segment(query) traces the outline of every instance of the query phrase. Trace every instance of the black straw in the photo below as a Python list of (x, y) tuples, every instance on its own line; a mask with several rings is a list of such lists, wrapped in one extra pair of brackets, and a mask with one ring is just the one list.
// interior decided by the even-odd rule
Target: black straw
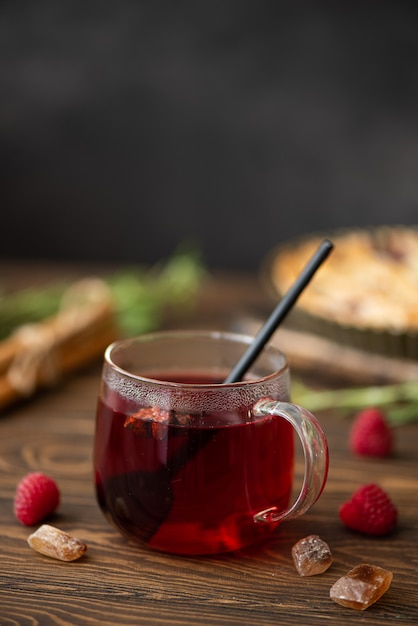
[(231, 383), (240, 381), (253, 363), (279, 325), (290, 311), (304, 289), (308, 284), (320, 266), (328, 256), (333, 248), (332, 241), (325, 239), (302, 271), (294, 283), (280, 301), (258, 333), (246, 351), (225, 380), (224, 383)]

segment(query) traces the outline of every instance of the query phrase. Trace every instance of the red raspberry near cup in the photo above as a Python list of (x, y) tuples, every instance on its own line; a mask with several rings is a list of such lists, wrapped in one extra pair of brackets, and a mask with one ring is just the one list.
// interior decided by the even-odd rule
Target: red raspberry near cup
[(60, 500), (60, 492), (54, 480), (50, 477), (40, 472), (33, 472), (26, 475), (18, 484), (14, 500), (14, 512), (17, 519), (23, 524), (29, 526), (34, 525), (42, 521), (51, 515), (58, 507)]
[(396, 508), (384, 490), (379, 486), (373, 483), (362, 486), (354, 492), (350, 500), (341, 505), (339, 512), (340, 519), (350, 529), (369, 535), (384, 535), (389, 533), (394, 530), (397, 524), (398, 513)]
[(382, 457), (389, 456), (393, 450), (393, 433), (387, 421), (384, 413), (380, 410), (376, 408), (367, 408), (357, 414), (354, 420), (350, 431), (349, 442), (350, 449), (356, 454), (365, 456)]

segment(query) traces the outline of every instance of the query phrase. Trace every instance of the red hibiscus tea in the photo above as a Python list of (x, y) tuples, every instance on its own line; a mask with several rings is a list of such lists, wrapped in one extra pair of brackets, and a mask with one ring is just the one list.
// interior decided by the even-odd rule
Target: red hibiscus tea
[[(259, 398), (269, 398), (269, 402), (286, 401), (288, 390), (287, 368), (264, 377), (230, 385), (220, 384), (229, 367), (225, 368), (225, 357), (217, 358), (217, 365), (206, 370), (196, 366), (203, 360), (201, 351), (207, 343), (220, 344), (219, 336), (199, 333), (197, 353), (194, 348), (188, 356), (187, 337), (181, 337), (185, 349), (171, 357), (175, 343), (171, 334), (152, 335), (161, 339), (141, 346), (141, 357), (137, 358), (138, 344), (112, 354), (112, 362), (105, 363), (96, 421), (95, 456), (95, 476), (98, 501), (104, 513), (115, 526), (125, 534), (159, 550), (182, 554), (208, 554), (235, 550), (256, 542), (269, 534), (280, 522), (282, 512), (287, 510), (292, 489), (294, 448), (292, 424), (282, 416), (253, 410)], [(189, 370), (158, 369), (159, 353), (166, 349), (165, 360), (188, 365)], [(222, 341), (243, 349), (242, 341), (229, 335)], [(209, 357), (212, 365), (215, 361), (213, 350)]]
[(291, 425), (279, 417), (248, 418), (248, 406), (233, 414), (209, 413), (202, 415), (182, 415), (177, 419), (174, 414), (163, 415), (162, 421), (150, 410), (138, 411), (135, 417), (122, 411), (116, 411), (100, 401), (97, 421), (96, 478), (99, 503), (120, 529), (158, 549), (186, 553), (209, 553), (235, 549), (253, 542), (272, 530), (266, 525), (254, 523), (254, 514), (272, 505), (285, 509), (288, 504), (292, 482), (293, 452), (293, 433)]

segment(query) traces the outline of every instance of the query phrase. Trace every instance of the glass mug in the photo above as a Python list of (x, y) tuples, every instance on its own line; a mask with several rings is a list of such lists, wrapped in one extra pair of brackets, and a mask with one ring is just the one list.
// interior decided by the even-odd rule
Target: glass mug
[[(192, 555), (218, 553), (240, 549), (266, 537), (284, 520), (292, 519), (306, 512), (320, 496), (326, 482), (328, 467), (328, 450), (326, 438), (316, 418), (305, 409), (289, 403), (290, 374), (285, 356), (272, 345), (266, 346), (242, 382), (226, 384), (222, 382), (252, 341), (251, 337), (228, 333), (205, 331), (176, 331), (154, 333), (113, 343), (106, 350), (97, 412), (94, 457), (96, 491), (99, 504), (105, 515), (122, 533), (160, 551)], [(294, 458), (294, 429), (300, 438), (305, 458), (305, 471), (301, 490), (295, 502), (289, 505), (292, 490)]]

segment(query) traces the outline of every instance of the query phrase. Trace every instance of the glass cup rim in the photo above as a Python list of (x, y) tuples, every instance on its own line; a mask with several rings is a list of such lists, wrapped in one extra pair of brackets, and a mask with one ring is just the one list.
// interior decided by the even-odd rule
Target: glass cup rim
[(196, 383), (190, 382), (186, 383), (163, 380), (133, 373), (115, 363), (112, 356), (115, 350), (134, 344), (138, 345), (158, 339), (178, 339), (209, 338), (250, 345), (255, 338), (250, 335), (236, 332), (228, 331), (194, 329), (190, 330), (180, 329), (149, 332), (131, 337), (116, 340), (107, 347), (104, 354), (104, 363), (116, 372), (135, 381), (175, 388), (209, 389), (232, 388), (256, 385), (284, 375), (289, 369), (289, 365), (286, 355), (276, 346), (269, 342), (264, 346), (263, 351), (267, 350), (273, 352), (282, 359), (282, 367), (274, 370), (267, 375), (252, 379), (247, 379), (230, 383)]

